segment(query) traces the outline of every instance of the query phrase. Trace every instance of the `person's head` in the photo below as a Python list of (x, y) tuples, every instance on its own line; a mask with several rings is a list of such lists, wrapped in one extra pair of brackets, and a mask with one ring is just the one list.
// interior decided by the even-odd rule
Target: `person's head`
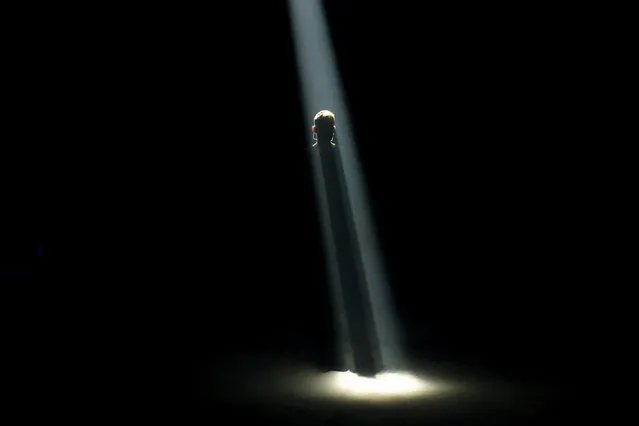
[(330, 111), (326, 110), (322, 110), (315, 115), (314, 120), (313, 132), (316, 133), (320, 142), (329, 142), (333, 140), (335, 128), (335, 115)]
[(315, 115), (314, 120), (314, 124), (318, 127), (328, 127), (332, 128), (335, 124), (335, 114), (328, 110), (321, 110)]

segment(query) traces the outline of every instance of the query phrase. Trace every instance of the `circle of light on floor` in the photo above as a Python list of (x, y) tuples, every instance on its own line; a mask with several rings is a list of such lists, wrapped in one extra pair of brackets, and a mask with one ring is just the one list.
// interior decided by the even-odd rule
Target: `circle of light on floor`
[(350, 397), (407, 397), (420, 395), (429, 390), (428, 384), (414, 375), (403, 372), (389, 372), (381, 373), (373, 377), (363, 377), (349, 371), (345, 372), (334, 372), (330, 373), (330, 387), (337, 393)]

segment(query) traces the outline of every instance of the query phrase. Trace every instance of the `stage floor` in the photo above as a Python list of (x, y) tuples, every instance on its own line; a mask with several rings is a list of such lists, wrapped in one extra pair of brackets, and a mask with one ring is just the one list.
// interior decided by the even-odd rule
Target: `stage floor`
[[(283, 355), (254, 354), (250, 355), (234, 355), (200, 370), (198, 380), (197, 415), (213, 419), (225, 412), (236, 420), (273, 420), (280, 424), (421, 425), (480, 425), (536, 424), (541, 421), (560, 418), (568, 412), (571, 395), (570, 385), (540, 377), (526, 381), (516, 380), (484, 371), (444, 362), (412, 361), (410, 369), (394, 383), (376, 385), (374, 380), (359, 379), (344, 372), (328, 372), (319, 370), (301, 360)], [(402, 381), (407, 382), (404, 390)]]

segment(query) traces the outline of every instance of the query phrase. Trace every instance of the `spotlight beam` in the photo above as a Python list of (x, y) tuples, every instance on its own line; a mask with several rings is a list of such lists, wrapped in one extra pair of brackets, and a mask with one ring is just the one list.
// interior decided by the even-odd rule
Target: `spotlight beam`
[(381, 370), (377, 337), (375, 333), (371, 308), (365, 281), (365, 276), (355, 233), (355, 228), (344, 181), (344, 176), (338, 148), (321, 144), (313, 154), (320, 159), (327, 197), (329, 217), (328, 227), (333, 239), (332, 250), (335, 254), (339, 276), (338, 285), (334, 286), (340, 291), (344, 313), (342, 318), (346, 320), (345, 329), (349, 340), (352, 360), (354, 370), (360, 374), (373, 375)]
[[(335, 61), (323, 8), (319, 0), (288, 0), (295, 49), (303, 98), (303, 109), (305, 117), (311, 117), (319, 110), (331, 110), (337, 118), (339, 141), (336, 152), (330, 154), (320, 148), (315, 151), (310, 148), (319, 207), (322, 215), (325, 246), (327, 254), (328, 265), (335, 297), (336, 315), (346, 321), (342, 326), (342, 333), (349, 337), (346, 347), (350, 344), (352, 355), (356, 355), (361, 347), (355, 341), (365, 333), (370, 341), (366, 345), (373, 358), (381, 351), (378, 369), (397, 369), (402, 367), (396, 340), (397, 329), (394, 324), (384, 270), (375, 235), (364, 189), (363, 176), (354, 144), (354, 136)], [(360, 306), (353, 300), (356, 286), (359, 292)], [(361, 328), (361, 321), (367, 321), (370, 332)], [(307, 142), (309, 147), (314, 144), (309, 131)], [(351, 258), (350, 265), (346, 266), (347, 257)], [(352, 316), (361, 316), (358, 322)], [(341, 205), (341, 210), (334, 206)]]

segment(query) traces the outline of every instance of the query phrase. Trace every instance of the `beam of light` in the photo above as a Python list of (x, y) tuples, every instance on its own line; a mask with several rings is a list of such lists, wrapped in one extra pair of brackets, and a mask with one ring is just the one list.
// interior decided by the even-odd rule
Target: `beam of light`
[[(303, 97), (303, 115), (311, 119), (317, 111), (327, 109), (335, 113), (338, 130), (340, 153), (344, 170), (346, 188), (355, 224), (355, 232), (360, 249), (366, 284), (373, 314), (376, 336), (379, 343), (383, 367), (387, 369), (398, 369), (403, 367), (403, 361), (398, 346), (398, 329), (395, 324), (393, 311), (384, 268), (377, 242), (365, 189), (363, 172), (358, 159), (351, 123), (343, 92), (331, 43), (324, 11), (320, 0), (288, 0), (295, 49)], [(315, 174), (316, 192), (320, 194), (318, 200), (321, 209), (326, 210), (322, 205), (323, 179), (317, 157), (311, 155)], [(324, 233), (328, 256), (334, 236), (330, 235), (331, 231), (325, 226)], [(312, 135), (308, 132), (307, 146), (313, 145)], [(327, 223), (326, 212), (322, 211), (323, 223)]]
[(343, 364), (349, 368), (353, 367), (352, 349), (348, 337), (348, 325), (340, 281), (335, 248), (335, 240), (330, 223), (330, 216), (325, 184), (322, 173), (322, 169), (317, 156), (311, 155), (313, 167), (315, 174), (315, 180), (316, 194), (320, 211), (321, 218), (324, 225), (323, 230), (324, 244), (329, 281), (331, 285), (331, 293), (333, 297), (333, 302), (334, 314), (336, 318), (337, 338), (338, 350), (342, 357)]
[[(342, 101), (337, 95), (339, 86), (331, 48), (328, 42), (328, 35), (322, 23), (323, 11), (320, 4), (313, 0), (289, 0), (289, 8), (303, 99), (303, 114), (311, 120), (318, 110), (329, 109), (340, 116), (343, 110)], [(337, 320), (338, 344), (343, 363), (349, 368), (353, 367), (352, 351), (347, 337), (348, 333), (345, 309), (343, 302), (335, 249), (335, 235), (333, 235), (324, 178), (319, 157), (309, 152), (314, 175), (315, 192), (323, 226), (324, 246), (335, 315)], [(316, 146), (312, 134), (307, 132), (306, 146)]]

